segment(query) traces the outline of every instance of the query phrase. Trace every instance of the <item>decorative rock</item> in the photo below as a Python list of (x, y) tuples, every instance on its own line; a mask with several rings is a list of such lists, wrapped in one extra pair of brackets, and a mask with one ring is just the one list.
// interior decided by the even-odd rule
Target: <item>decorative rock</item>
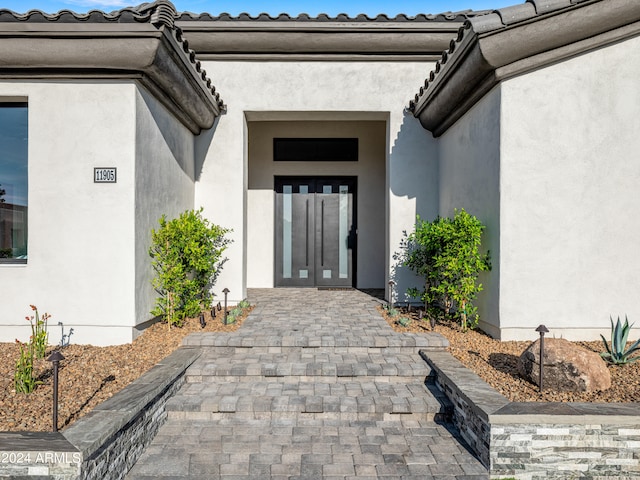
[[(544, 347), (544, 388), (562, 391), (595, 391), (608, 389), (611, 385), (611, 378), (605, 362), (598, 354), (564, 339), (545, 338)], [(518, 370), (520, 375), (535, 385), (539, 385), (539, 368), (540, 340), (536, 340), (523, 352), (518, 361)]]

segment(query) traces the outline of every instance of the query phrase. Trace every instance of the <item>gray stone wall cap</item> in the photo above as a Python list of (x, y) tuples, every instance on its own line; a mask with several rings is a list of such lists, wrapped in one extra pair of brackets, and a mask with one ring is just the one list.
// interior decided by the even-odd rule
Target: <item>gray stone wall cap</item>
[(108, 439), (125, 425), (130, 422), (145, 408), (148, 403), (160, 395), (175, 382), (198, 357), (201, 351), (197, 348), (180, 347), (143, 375), (110, 398), (100, 404), (91, 412), (77, 421), (63, 432), (66, 439), (86, 455), (92, 453)]
[(491, 425), (511, 424), (558, 425), (572, 424), (581, 425), (620, 425), (631, 426), (636, 429), (640, 429), (640, 403), (604, 403), (556, 402), (512, 402), (492, 413), (489, 418)]
[(67, 452), (76, 452), (78, 451), (64, 436), (61, 432), (0, 432), (0, 451), (27, 451), (31, 452), (44, 451)]
[(470, 370), (448, 352), (442, 350), (438, 351), (423, 349), (419, 353), (425, 361), (436, 371), (438, 376), (442, 376), (457, 388), (461, 397), (465, 399), (469, 406), (482, 418), (487, 420), (490, 415), (509, 403), (509, 400), (490, 386), (475, 373)]

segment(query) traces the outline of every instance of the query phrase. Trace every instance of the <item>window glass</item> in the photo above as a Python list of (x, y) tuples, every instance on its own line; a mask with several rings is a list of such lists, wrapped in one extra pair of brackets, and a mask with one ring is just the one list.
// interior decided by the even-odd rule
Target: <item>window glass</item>
[(27, 161), (28, 147), (28, 115), (26, 103), (0, 103), (0, 263), (26, 263), (27, 258), (28, 192)]

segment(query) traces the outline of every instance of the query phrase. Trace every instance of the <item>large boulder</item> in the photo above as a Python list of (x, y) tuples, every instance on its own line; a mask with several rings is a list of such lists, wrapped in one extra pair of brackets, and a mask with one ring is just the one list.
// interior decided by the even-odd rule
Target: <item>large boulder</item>
[[(608, 389), (611, 385), (611, 378), (605, 362), (598, 354), (564, 339), (545, 338), (544, 345), (544, 356), (543, 387), (559, 391), (596, 391)], [(537, 385), (539, 384), (540, 346), (540, 339), (530, 345), (521, 355), (518, 362), (519, 374), (529, 381)]]

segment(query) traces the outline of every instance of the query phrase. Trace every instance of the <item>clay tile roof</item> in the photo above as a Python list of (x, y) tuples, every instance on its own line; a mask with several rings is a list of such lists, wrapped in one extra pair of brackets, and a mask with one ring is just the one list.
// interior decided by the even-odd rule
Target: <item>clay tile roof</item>
[(486, 11), (465, 10), (457, 12), (446, 12), (434, 15), (430, 14), (419, 14), (415, 16), (409, 16), (405, 14), (399, 14), (394, 17), (389, 17), (384, 14), (380, 14), (374, 17), (370, 17), (365, 14), (360, 14), (352, 18), (346, 14), (339, 14), (334, 17), (321, 13), (316, 18), (304, 13), (294, 17), (287, 14), (282, 13), (274, 17), (266, 13), (262, 13), (254, 17), (247, 13), (242, 13), (235, 17), (227, 13), (222, 13), (216, 16), (206, 13), (197, 14), (189, 12), (183, 12), (177, 17), (176, 21), (206, 21), (225, 22), (242, 21), (265, 22), (348, 22), (373, 22), (382, 23), (405, 22), (461, 22), (470, 18), (486, 13)]
[[(460, 28), (457, 37), (451, 41), (448, 49), (444, 51), (415, 97), (409, 103), (409, 108), (428, 130), (439, 136), (476, 101), (499, 81), (525, 72), (524, 67), (512, 67), (520, 60), (544, 53), (547, 57), (526, 67), (532, 69), (559, 59), (636, 34), (638, 28), (593, 42), (592, 46), (576, 47), (575, 51), (558, 53), (556, 57), (548, 53), (558, 48), (620, 28), (640, 22), (640, 0), (527, 0), (523, 4), (506, 7), (468, 18)], [(539, 22), (541, 26), (546, 19), (554, 24), (534, 29), (524, 29), (529, 36), (525, 38), (505, 34), (511, 29)], [(503, 32), (506, 36), (504, 42), (486, 40)], [(496, 74), (497, 70), (508, 65), (512, 71)], [(478, 48), (479, 54), (472, 57), (468, 52), (473, 48)], [(476, 62), (467, 68), (459, 67), (463, 62)], [(458, 82), (450, 82), (454, 75), (458, 76)], [(476, 46), (485, 42), (485, 48)], [(430, 108), (434, 113), (427, 112)]]

